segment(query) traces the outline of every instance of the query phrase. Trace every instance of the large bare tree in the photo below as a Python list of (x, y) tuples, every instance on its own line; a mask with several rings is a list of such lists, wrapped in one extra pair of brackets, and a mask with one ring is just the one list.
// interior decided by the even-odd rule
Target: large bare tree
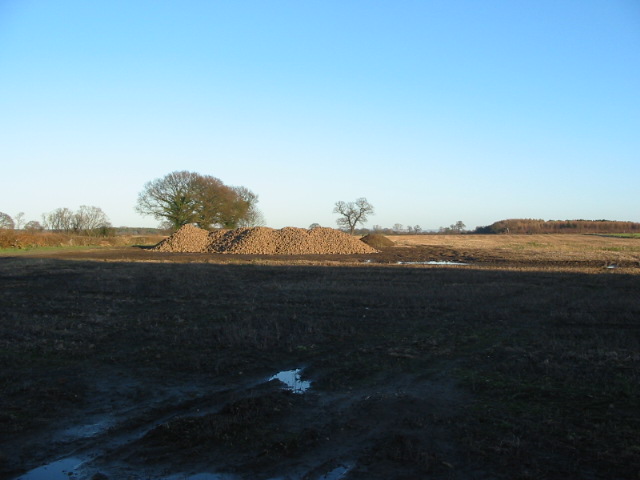
[(348, 229), (352, 236), (358, 223), (362, 224), (367, 221), (367, 215), (374, 215), (374, 207), (368, 202), (366, 198), (362, 197), (353, 202), (348, 202), (340, 201), (336, 202), (333, 212), (342, 216), (336, 220), (337, 224), (342, 228)]
[(214, 177), (186, 171), (176, 171), (156, 180), (146, 183), (143, 190), (139, 195), (136, 209), (140, 214), (152, 216), (175, 229), (187, 224), (194, 223), (203, 228), (209, 228), (217, 226), (228, 228), (234, 228), (245, 218), (251, 207), (250, 202), (244, 199), (234, 188), (224, 185), (222, 181)]

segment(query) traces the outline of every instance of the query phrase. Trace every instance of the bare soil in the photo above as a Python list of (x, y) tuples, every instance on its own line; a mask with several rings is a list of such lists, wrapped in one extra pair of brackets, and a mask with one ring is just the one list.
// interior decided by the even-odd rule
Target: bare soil
[[(0, 256), (0, 479), (8, 479), (58, 460), (72, 458), (83, 464), (69, 473), (69, 479), (175, 479), (216, 472), (247, 479), (299, 479), (636, 478), (640, 472), (640, 258), (636, 239), (575, 238), (555, 239), (542, 235), (519, 239), (444, 239), (440, 243), (420, 244), (392, 237), (397, 244), (373, 255), (234, 255), (155, 252), (144, 248), (102, 248)], [(278, 371), (300, 368), (312, 387), (303, 394), (292, 393), (271, 377)], [(428, 261), (457, 261), (472, 265), (429, 265)]]

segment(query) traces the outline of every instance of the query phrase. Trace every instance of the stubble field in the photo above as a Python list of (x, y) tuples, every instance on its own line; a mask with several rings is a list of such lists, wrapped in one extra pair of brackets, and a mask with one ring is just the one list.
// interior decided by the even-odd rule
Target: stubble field
[[(390, 236), (397, 244), (377, 254), (340, 256), (244, 256), (161, 253), (133, 247), (2, 254), (0, 261), (0, 478), (15, 478), (25, 471), (67, 459), (70, 478), (195, 478), (299, 479), (638, 478), (640, 467), (640, 240), (572, 235), (490, 236)], [(312, 386), (303, 393), (293, 393), (271, 378), (276, 372), (296, 369)], [(431, 261), (465, 263), (469, 265), (426, 264)]]

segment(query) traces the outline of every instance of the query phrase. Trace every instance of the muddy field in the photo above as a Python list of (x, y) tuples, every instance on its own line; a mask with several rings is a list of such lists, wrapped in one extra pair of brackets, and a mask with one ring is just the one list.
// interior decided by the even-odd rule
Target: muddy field
[(542, 235), (517, 237), (443, 236), (392, 238), (397, 244), (377, 254), (278, 256), (166, 253), (135, 247), (2, 254), (0, 266), (0, 478), (153, 479), (476, 479), (628, 479), (640, 476), (640, 240)]

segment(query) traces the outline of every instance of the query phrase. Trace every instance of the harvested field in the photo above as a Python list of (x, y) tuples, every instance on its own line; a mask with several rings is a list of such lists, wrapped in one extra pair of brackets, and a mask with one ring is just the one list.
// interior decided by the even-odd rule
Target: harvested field
[(611, 265), (635, 267), (640, 267), (640, 243), (637, 238), (618, 238), (609, 236), (560, 234), (506, 235), (465, 235), (398, 235), (389, 237), (399, 247), (410, 247), (437, 251), (445, 247), (462, 258), (481, 258), (483, 262), (505, 265), (558, 265), (576, 266), (580, 265), (607, 266)]
[(265, 227), (257, 227), (209, 232), (192, 225), (185, 225), (167, 239), (163, 241), (154, 248), (158, 251), (169, 252), (213, 253), (255, 255), (354, 254), (376, 253), (375, 249), (360, 241), (356, 238), (334, 229), (320, 227), (309, 230), (291, 227), (287, 227), (277, 230)]
[[(640, 354), (640, 272), (637, 239), (629, 239), (622, 251), (616, 239), (601, 238), (579, 257), (583, 239), (567, 235), (565, 245), (548, 238), (553, 247), (503, 248), (505, 239), (464, 239), (475, 245), (457, 243), (388, 247), (373, 255), (230, 255), (215, 253), (169, 253), (136, 247), (0, 255), (0, 479), (13, 479), (23, 471), (65, 460), (70, 479), (186, 479), (197, 474), (221, 472), (229, 479), (362, 480), (425, 478), (444, 479), (619, 479), (636, 478), (640, 472)], [(303, 395), (287, 391), (273, 377), (278, 371), (299, 369), (311, 386)], [(398, 265), (396, 261), (457, 260), (474, 259), (471, 266)], [(601, 254), (621, 254), (619, 267), (610, 269)], [(546, 236), (530, 236), (527, 242), (544, 243)]]

